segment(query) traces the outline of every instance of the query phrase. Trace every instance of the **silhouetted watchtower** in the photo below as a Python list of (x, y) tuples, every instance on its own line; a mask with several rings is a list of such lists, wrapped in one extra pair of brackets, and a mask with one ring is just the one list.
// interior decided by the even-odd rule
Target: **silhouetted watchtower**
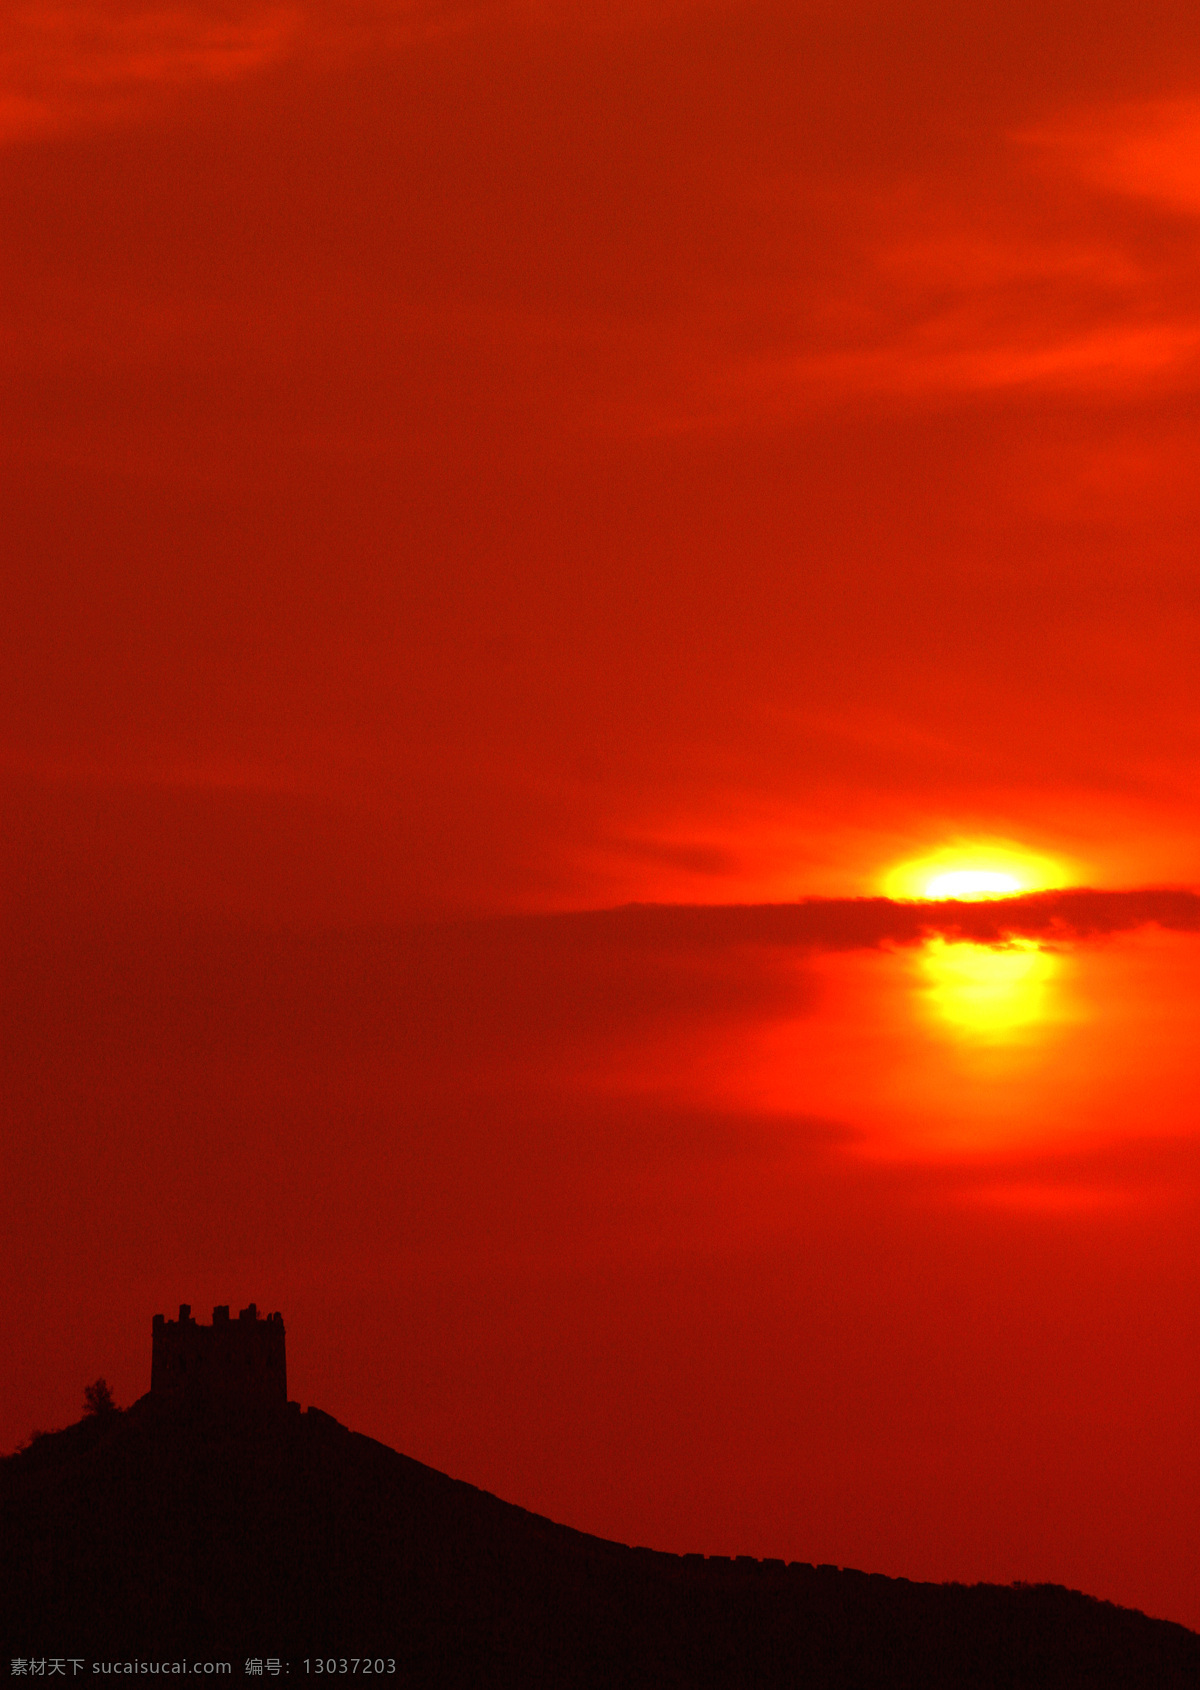
[(192, 1403), (205, 1408), (285, 1407), (287, 1401), (285, 1333), (282, 1315), (277, 1312), (261, 1319), (253, 1302), (231, 1321), (228, 1305), (214, 1307), (211, 1326), (200, 1325), (192, 1318), (190, 1305), (180, 1305), (178, 1321), (168, 1321), (161, 1313), (153, 1317), (151, 1395), (161, 1400)]

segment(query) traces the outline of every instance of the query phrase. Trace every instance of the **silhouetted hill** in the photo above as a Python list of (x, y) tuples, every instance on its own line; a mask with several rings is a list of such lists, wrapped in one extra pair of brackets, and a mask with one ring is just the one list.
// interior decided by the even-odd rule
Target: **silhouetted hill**
[(547, 1687), (795, 1687), (807, 1690), (953, 1686), (984, 1690), (1200, 1686), (1200, 1635), (1057, 1587), (935, 1586), (833, 1568), (682, 1557), (628, 1548), (561, 1527), (413, 1461), (315, 1411), (240, 1421), (167, 1414), (147, 1397), (126, 1413), (86, 1420), (0, 1462), (3, 1521), (0, 1610), (5, 1656), (123, 1659), (168, 1655), (231, 1659), (240, 1678), (246, 1657), (278, 1657), (303, 1679), (305, 1656), (384, 1656), (397, 1661), (393, 1684)]

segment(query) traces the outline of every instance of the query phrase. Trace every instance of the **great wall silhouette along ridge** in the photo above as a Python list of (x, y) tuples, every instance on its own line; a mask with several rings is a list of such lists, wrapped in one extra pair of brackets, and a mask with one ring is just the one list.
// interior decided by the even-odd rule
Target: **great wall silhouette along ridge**
[(0, 1634), (10, 1657), (223, 1654), (241, 1677), (244, 1656), (276, 1656), (302, 1677), (304, 1656), (382, 1656), (395, 1663), (394, 1683), (435, 1687), (652, 1687), (656, 1690), (937, 1690), (1195, 1688), (1200, 1685), (1200, 1634), (1056, 1586), (932, 1585), (826, 1566), (664, 1553), (617, 1544), (565, 1527), (446, 1476), (287, 1398), (284, 1320), (250, 1306), (233, 1319), (224, 1306), (203, 1326), (183, 1304), (177, 1320), (153, 1318), (150, 1391), (123, 1412), (92, 1388), (92, 1414), (0, 1460)]

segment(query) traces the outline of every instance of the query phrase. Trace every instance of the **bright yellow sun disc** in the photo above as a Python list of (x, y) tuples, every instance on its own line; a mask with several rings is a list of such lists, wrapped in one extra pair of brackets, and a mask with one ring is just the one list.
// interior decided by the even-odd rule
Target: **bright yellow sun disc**
[[(991, 946), (952, 936), (933, 935), (921, 946), (916, 965), (925, 1006), (938, 1022), (958, 1035), (991, 1043), (1016, 1039), (1051, 1015), (1058, 958), (1034, 942), (1019, 938)], [(925, 855), (896, 864), (883, 876), (883, 889), (889, 897), (925, 901), (967, 901), (1015, 897), (1063, 884), (1070, 876), (1064, 864), (1009, 840), (959, 838)]]
[(1021, 882), (1013, 875), (985, 869), (961, 869), (939, 874), (930, 879), (924, 887), (924, 897), (932, 899), (948, 899), (971, 900), (987, 897), (999, 897), (1015, 895), (1022, 891)]
[(1069, 878), (1062, 863), (1009, 841), (962, 839), (920, 857), (895, 864), (881, 876), (881, 889), (888, 897), (904, 899), (969, 900), (1016, 896), (1065, 884)]

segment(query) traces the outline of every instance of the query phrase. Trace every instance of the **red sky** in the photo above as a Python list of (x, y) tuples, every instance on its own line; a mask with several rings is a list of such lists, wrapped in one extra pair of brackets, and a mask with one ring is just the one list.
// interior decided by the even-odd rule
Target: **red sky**
[(1195, 1260), (1200, 1161), (1193, 1079), (1200, 945), (1187, 912), (1146, 928), (1118, 901), (1092, 926), (1059, 922), (1012, 1016), (955, 1019), (961, 955), (861, 933), (840, 904), (815, 938), (744, 918), (572, 917), (630, 902), (723, 905), (880, 893), (896, 864), (985, 841), (1053, 859), (1060, 881), (1109, 889), (1197, 883), (1200, 134), (1200, 26), (1193, 6), (655, 3), (46, 5), (0, 18), (0, 327), (4, 600), (0, 704), (4, 958), (2, 1447), (77, 1413), (83, 1383), (104, 1372), (125, 1402), (147, 1387), (151, 1314), (252, 1298), (288, 1319), (292, 1394), (456, 1475), (588, 1530), (667, 1548), (782, 1555), (929, 1578), (1050, 1578), (1200, 1626), (1200, 1291)]

